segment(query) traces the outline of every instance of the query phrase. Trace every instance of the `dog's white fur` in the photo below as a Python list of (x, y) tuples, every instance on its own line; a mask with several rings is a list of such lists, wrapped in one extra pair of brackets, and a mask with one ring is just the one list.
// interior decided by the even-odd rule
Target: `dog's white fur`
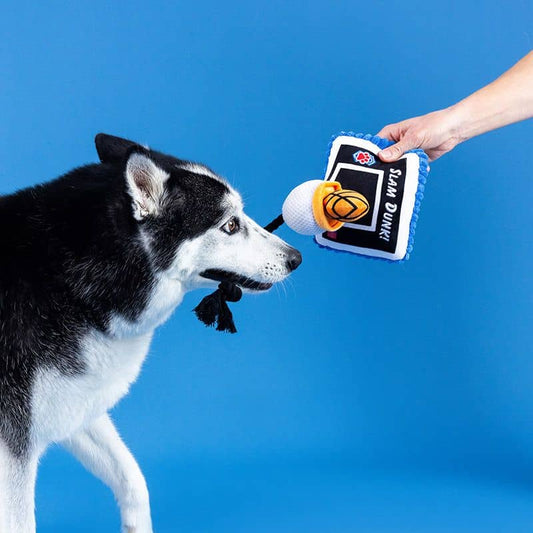
[[(238, 216), (245, 231), (230, 236), (214, 226), (201, 236), (181, 244), (170, 268), (159, 276), (146, 309), (139, 321), (131, 322), (121, 316), (113, 317), (107, 335), (95, 330), (87, 334), (82, 344), (82, 358), (87, 370), (77, 376), (66, 376), (55, 369), (41, 368), (32, 391), (31, 443), (29, 456), (22, 461), (14, 458), (0, 440), (0, 533), (33, 533), (35, 529), (34, 506), (34, 488), (38, 459), (51, 442), (60, 442), (92, 472), (111, 488), (120, 508), (123, 533), (152, 533), (148, 490), (144, 477), (133, 456), (122, 441), (107, 413), (127, 391), (138, 376), (149, 349), (154, 329), (168, 319), (187, 291), (197, 287), (214, 285), (198, 274), (209, 268), (220, 268), (236, 272), (262, 282), (278, 282), (288, 275), (283, 241), (267, 232), (244, 214), (240, 197), (233, 189), (225, 200), (227, 217)], [(146, 209), (155, 209), (151, 199), (141, 195), (133, 179), (129, 182), (132, 188), (133, 207), (138, 217), (142, 217)], [(138, 167), (144, 172), (144, 161), (135, 161)], [(151, 243), (144, 236), (144, 246), (149, 250)], [(165, 179), (164, 173), (159, 173), (159, 179)], [(202, 171), (209, 175), (210, 171), (202, 167)]]

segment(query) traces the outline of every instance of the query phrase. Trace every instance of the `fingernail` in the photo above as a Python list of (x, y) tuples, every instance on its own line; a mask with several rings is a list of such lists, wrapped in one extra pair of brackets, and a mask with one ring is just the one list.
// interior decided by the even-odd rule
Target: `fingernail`
[(392, 156), (392, 152), (389, 150), (384, 150), (379, 153), (380, 157), (386, 158), (387, 159), (391, 157)]

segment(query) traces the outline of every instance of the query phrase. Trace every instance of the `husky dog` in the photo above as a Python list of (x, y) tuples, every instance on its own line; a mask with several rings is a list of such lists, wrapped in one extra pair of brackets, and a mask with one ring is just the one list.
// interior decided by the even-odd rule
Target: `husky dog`
[(263, 291), (282, 280), (302, 262), (299, 252), (245, 216), (240, 196), (225, 181), (203, 165), (180, 160), (117, 137), (99, 134), (95, 141), (101, 163), (80, 167), (53, 181), (0, 198), (0, 482), (0, 532), (5, 533), (34, 533), (34, 490), (38, 459), (50, 443), (59, 442), (111, 488), (120, 508), (123, 532), (148, 533), (152, 531), (148, 490), (141, 470), (118, 434), (108, 413), (137, 377), (150, 345), (154, 329), (168, 319), (187, 291), (228, 280), (249, 291)]

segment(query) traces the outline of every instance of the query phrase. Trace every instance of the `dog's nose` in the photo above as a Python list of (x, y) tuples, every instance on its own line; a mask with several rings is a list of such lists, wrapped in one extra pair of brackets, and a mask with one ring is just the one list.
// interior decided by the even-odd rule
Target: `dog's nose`
[(288, 254), (288, 258), (286, 262), (286, 266), (288, 270), (288, 271), (292, 272), (293, 271), (300, 265), (302, 261), (302, 257), (300, 252), (296, 249), (292, 248)]

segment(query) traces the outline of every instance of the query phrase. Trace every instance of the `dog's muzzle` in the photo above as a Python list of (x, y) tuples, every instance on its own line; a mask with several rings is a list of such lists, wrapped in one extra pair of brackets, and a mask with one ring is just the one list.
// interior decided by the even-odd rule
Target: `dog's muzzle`
[[(204, 298), (194, 310), (199, 320), (208, 326), (216, 326), (217, 331), (225, 331), (236, 334), (236, 329), (231, 312), (226, 301), (239, 301), (242, 294), (241, 288), (264, 292), (272, 287), (272, 283), (263, 283), (233, 272), (217, 269), (208, 269), (199, 275), (205, 278), (220, 282), (217, 290)], [(300, 252), (294, 248), (288, 246), (285, 266), (288, 274), (293, 271), (302, 263), (302, 257)], [(264, 229), (271, 233), (284, 224), (283, 216), (279, 215), (268, 225)]]

